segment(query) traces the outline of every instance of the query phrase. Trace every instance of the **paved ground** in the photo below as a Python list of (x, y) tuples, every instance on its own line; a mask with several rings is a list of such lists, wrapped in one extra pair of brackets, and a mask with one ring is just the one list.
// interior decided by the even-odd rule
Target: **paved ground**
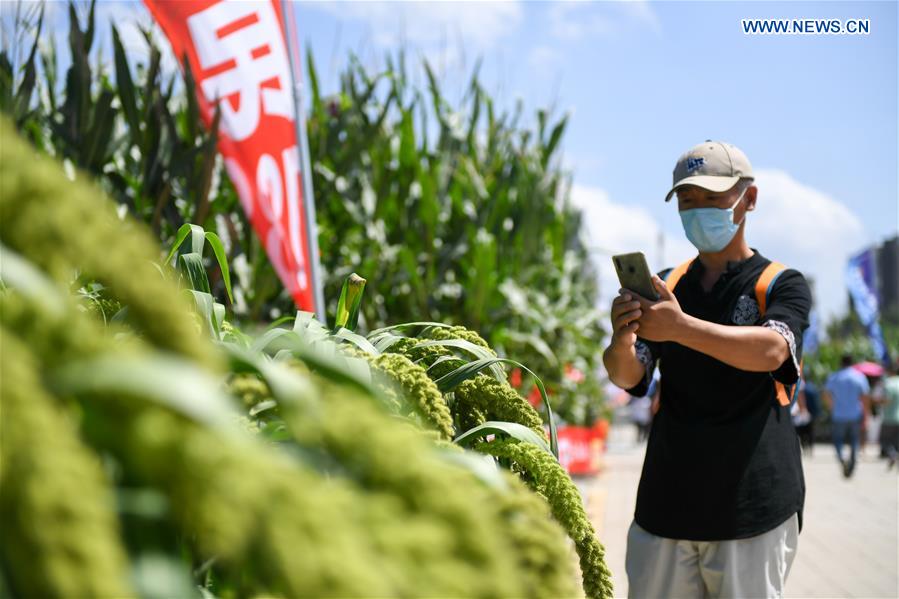
[[(817, 444), (811, 456), (804, 457), (807, 492), (804, 526), (799, 538), (799, 547), (786, 588), (787, 598), (899, 598), (899, 478), (895, 469), (888, 473), (884, 462), (874, 455), (874, 446), (863, 456), (852, 479), (846, 480), (840, 474), (832, 446)], [(627, 583), (624, 564), (627, 529), (631, 523), (645, 446), (637, 444), (631, 425), (612, 426), (603, 472), (598, 476), (579, 480), (591, 516), (600, 538), (606, 546), (608, 564), (612, 571), (617, 597), (627, 597)]]

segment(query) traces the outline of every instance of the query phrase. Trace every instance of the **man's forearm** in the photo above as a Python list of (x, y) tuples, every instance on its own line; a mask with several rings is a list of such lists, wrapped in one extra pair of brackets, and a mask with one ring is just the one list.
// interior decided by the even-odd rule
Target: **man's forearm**
[(620, 347), (613, 344), (606, 349), (603, 355), (603, 362), (612, 382), (623, 389), (629, 389), (638, 385), (645, 375), (645, 367), (636, 356), (636, 352), (633, 346), (625, 347)]
[(687, 347), (715, 358), (733, 367), (750, 372), (768, 372), (776, 370), (790, 356), (790, 350), (786, 340), (778, 332), (759, 326), (728, 326), (709, 322), (685, 314), (674, 341)]

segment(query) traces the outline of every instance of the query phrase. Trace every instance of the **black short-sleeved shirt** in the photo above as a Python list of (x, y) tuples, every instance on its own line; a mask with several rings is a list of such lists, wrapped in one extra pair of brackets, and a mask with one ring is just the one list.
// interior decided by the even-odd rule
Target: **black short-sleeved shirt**
[(796, 270), (786, 270), (777, 277), (769, 291), (766, 313), (762, 318), (755, 297), (755, 283), (770, 261), (754, 250), (751, 258), (730, 264), (708, 294), (700, 285), (704, 265), (697, 258), (673, 290), (684, 312), (702, 320), (730, 326), (766, 326), (776, 331), (787, 340), (791, 355), (774, 373), (741, 371), (714, 358), (670, 341), (659, 343), (638, 339), (637, 354), (647, 367), (645, 379), (629, 393), (643, 396), (658, 362), (661, 376), (660, 409), (653, 421), (638, 491), (635, 518), (638, 525), (658, 536), (677, 539), (708, 541), (746, 538), (767, 532), (798, 512), (801, 529), (805, 489), (798, 438), (793, 427), (788, 407), (781, 406), (776, 398), (775, 380), (789, 386), (797, 383), (803, 331), (807, 328), (811, 297), (805, 278)]

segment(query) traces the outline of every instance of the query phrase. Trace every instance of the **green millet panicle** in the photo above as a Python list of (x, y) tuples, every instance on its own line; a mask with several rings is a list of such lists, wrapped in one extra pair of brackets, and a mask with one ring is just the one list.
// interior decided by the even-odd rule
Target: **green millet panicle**
[[(78, 309), (68, 296), (61, 295), (63, 312), (59, 314), (49, 314), (41, 304), (30, 301), (16, 292), (0, 293), (0, 320), (5, 328), (20, 338), (28, 347), (33, 356), (40, 361), (40, 370), (65, 364), (113, 348), (111, 337), (106, 333), (115, 330), (105, 327), (101, 322)], [(140, 342), (132, 336), (122, 336), (115, 345), (119, 351), (136, 346)]]
[(185, 356), (209, 366), (219, 366), (209, 344), (201, 343), (186, 299), (173, 284), (163, 279), (151, 261), (159, 259), (159, 248), (147, 229), (117, 217), (114, 205), (99, 188), (82, 179), (72, 182), (66, 178), (60, 165), (54, 159), (40, 154), (14, 133), (12, 123), (5, 117), (0, 119), (0, 242), (42, 268), (54, 279), (64, 285), (68, 284), (76, 270), (103, 283), (109, 296), (128, 306), (128, 322), (159, 348)]
[(0, 555), (14, 595), (25, 597), (113, 597), (132, 596), (127, 557), (120, 540), (113, 495), (98, 458), (81, 443), (69, 420), (60, 410), (59, 401), (49, 395), (40, 383), (38, 366), (27, 348), (12, 333), (0, 328), (3, 358), (0, 362), (0, 395), (3, 399), (2, 428), (3, 453), (0, 474), (0, 519), (3, 523), (3, 533), (0, 537)]
[(251, 408), (261, 402), (271, 398), (271, 392), (266, 383), (259, 379), (258, 375), (247, 373), (240, 373), (232, 376), (230, 381), (227, 386), (229, 392), (241, 401), (245, 408)]
[[(389, 494), (403, 509), (401, 535), (397, 537), (377, 537), (378, 541), (408, 557), (401, 562), (415, 564), (394, 573), (398, 578), (407, 580), (408, 588), (429, 588), (446, 596), (520, 596), (522, 592), (512, 556), (494, 505), (485, 497), (484, 486), (470, 473), (447, 463), (420, 432), (410, 427), (388, 426), (371, 399), (326, 381), (319, 381), (324, 396), (330, 398), (321, 403), (322, 410), (314, 414), (291, 414), (288, 406), (282, 406), (292, 430), (300, 445), (323, 448), (372, 495)], [(419, 530), (424, 541), (417, 540), (412, 530)]]
[(455, 326), (451, 327), (429, 327), (419, 336), (423, 338), (435, 340), (443, 340), (460, 339), (464, 340), (488, 350), (492, 355), (497, 356), (487, 342), (476, 332), (461, 326)]
[(453, 352), (444, 347), (436, 345), (425, 346), (421, 343), (428, 340), (410, 339), (405, 339), (389, 347), (388, 353), (396, 353), (404, 355), (415, 363), (427, 369), (428, 375), (435, 381), (462, 365), (466, 361), (461, 359), (444, 361), (430, 368), (439, 358), (454, 356)]
[(508, 484), (508, 489), (496, 489), (496, 499), (506, 519), (506, 533), (511, 538), (519, 559), (519, 568), (524, 578), (524, 586), (532, 597), (556, 598), (577, 596), (576, 579), (572, 560), (563, 558), (570, 552), (566, 538), (566, 533), (552, 517), (549, 506), (543, 498), (529, 489), (518, 477), (503, 470), (503, 475)]
[[(487, 419), (514, 422), (527, 426), (544, 438), (545, 433), (540, 415), (524, 398), (507, 383), (498, 381), (493, 377), (482, 373), (458, 385), (454, 390), (454, 400), (451, 406), (451, 412), (463, 431), (482, 423)], [(399, 348), (405, 356), (423, 366), (431, 366), (441, 357), (454, 355), (449, 349), (439, 346), (425, 346), (420, 342), (416, 344), (405, 343)], [(457, 368), (462, 363), (454, 361), (445, 361), (431, 368), (428, 372), (429, 376), (435, 380)], [(452, 329), (434, 328), (430, 331), (452, 331)]]
[(528, 474), (526, 478), (530, 486), (547, 500), (554, 516), (573, 540), (579, 557), (584, 591), (590, 599), (605, 599), (613, 596), (611, 574), (605, 562), (604, 548), (598, 540), (584, 509), (581, 496), (573, 482), (554, 456), (532, 444), (509, 439), (477, 444), (476, 449), (484, 453), (513, 461)]
[(476, 427), (486, 422), (488, 417), (477, 407), (468, 403), (455, 400), (452, 406), (452, 411), (454, 418), (458, 425), (457, 428), (459, 431), (464, 432)]
[(542, 437), (545, 437), (542, 420), (536, 410), (516, 391), (507, 383), (498, 381), (493, 377), (482, 373), (462, 383), (453, 390), (457, 404), (474, 406), (484, 413), (488, 419), (519, 423), (532, 429)]
[(429, 377), (424, 368), (411, 362), (407, 357), (399, 354), (382, 354), (371, 359), (371, 364), (376, 368), (394, 379), (401, 387), (407, 399), (421, 415), (429, 425), (439, 431), (444, 438), (452, 439), (454, 434), (452, 419), (449, 409), (441, 393), (434, 382)]
[(261, 590), (285, 596), (332, 596), (391, 595), (393, 588), (378, 569), (380, 558), (359, 533), (369, 524), (359, 509), (363, 499), (343, 484), (326, 481), (317, 474), (250, 439), (231, 438), (206, 429), (166, 411), (149, 407), (139, 410), (108, 406), (122, 428), (115, 451), (141, 483), (160, 488), (168, 498), (181, 532), (193, 540), (201, 554), (218, 556), (222, 571), (238, 576), (242, 570), (256, 571), (265, 585)]

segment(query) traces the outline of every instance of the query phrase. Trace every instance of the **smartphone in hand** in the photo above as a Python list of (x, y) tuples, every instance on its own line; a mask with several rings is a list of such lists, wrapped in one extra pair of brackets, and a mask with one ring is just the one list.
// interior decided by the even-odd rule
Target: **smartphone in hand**
[(648, 299), (655, 300), (660, 299), (651, 280), (652, 276), (643, 252), (635, 252), (621, 255), (614, 255), (612, 259), (622, 288), (632, 291)]

